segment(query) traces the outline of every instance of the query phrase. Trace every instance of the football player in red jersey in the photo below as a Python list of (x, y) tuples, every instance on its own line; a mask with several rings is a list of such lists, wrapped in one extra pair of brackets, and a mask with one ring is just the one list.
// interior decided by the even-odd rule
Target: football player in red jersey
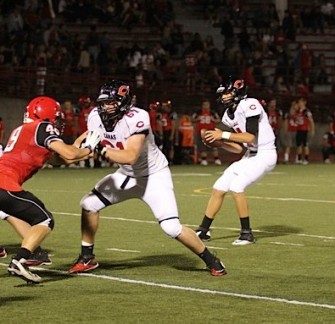
[(163, 137), (162, 146), (162, 151), (165, 156), (171, 165), (174, 157), (174, 153), (173, 146), (175, 141), (177, 129), (177, 115), (172, 109), (172, 105), (170, 100), (162, 101), (162, 107), (161, 105), (162, 111), (160, 115), (162, 119), (160, 119), (162, 126)]
[(161, 115), (159, 111), (160, 103), (160, 102), (156, 101), (158, 102), (153, 102), (149, 104), (149, 115), (151, 127), (155, 138), (155, 141), (157, 145), (160, 149), (162, 149), (163, 141), (163, 130), (162, 126)]
[(296, 115), (298, 107), (298, 104), (296, 100), (291, 101), (291, 106), (289, 111), (285, 113), (283, 121), (284, 121), (284, 142), (285, 146), (284, 157), (284, 163), (289, 163), (291, 150), (294, 145), (295, 147), (295, 142), (297, 127), (296, 119)]
[(80, 109), (80, 111), (78, 115), (78, 125), (79, 135), (83, 133), (87, 130), (87, 119), (89, 114), (93, 108), (92, 105), (92, 101), (90, 97), (88, 96), (81, 96), (78, 101), (78, 105)]
[(201, 136), (201, 132), (203, 129), (208, 130), (213, 130), (220, 121), (220, 118), (216, 111), (211, 110), (211, 103), (207, 98), (202, 101), (201, 109), (193, 114), (192, 117), (193, 121), (196, 123), (197, 141), (197, 145), (198, 153), (200, 156), (200, 164), (204, 166), (208, 165), (207, 157), (208, 151), (212, 151), (214, 159), (214, 163), (217, 165), (221, 165), (221, 161), (219, 157), (218, 148), (211, 149), (203, 144)]
[[(80, 110), (79, 112), (77, 122), (78, 120), (78, 130), (77, 128), (78, 133), (77, 136), (79, 136), (83, 133), (87, 131), (87, 119), (89, 114), (93, 108), (94, 107), (94, 103), (89, 96), (81, 96), (78, 101), (78, 106)], [(87, 160), (79, 162), (80, 167), (89, 167), (93, 168), (95, 164), (94, 159), (93, 157)]]
[(281, 145), (280, 140), (280, 133), (282, 126), (283, 118), (283, 114), (282, 110), (277, 107), (277, 101), (275, 98), (271, 98), (268, 102), (265, 110), (268, 115), (269, 122), (273, 130), (276, 137), (275, 144), (278, 151)]
[[(297, 130), (296, 135), (296, 145), (297, 149), (296, 154), (296, 163), (306, 165), (309, 163), (309, 142), (308, 144), (309, 137), (313, 137), (315, 133), (315, 125), (312, 113), (307, 107), (307, 99), (302, 95), (297, 101), (298, 105), (298, 109), (296, 115)], [(301, 159), (304, 152), (304, 160)]]
[(31, 227), (22, 240), (21, 246), (12, 260), (8, 268), (9, 273), (20, 277), (28, 282), (38, 283), (42, 280), (37, 274), (31, 273), (26, 261), (52, 230), (54, 226), (54, 220), (52, 215), (35, 195), (22, 188), (23, 183), (30, 178), (40, 169), (51, 156), (54, 151), (63, 159), (68, 162), (74, 161), (86, 158), (90, 155), (100, 140), (100, 135), (96, 132), (89, 132), (81, 149), (79, 147), (86, 134), (78, 138), (73, 145), (66, 145), (60, 137), (63, 128), (64, 115), (59, 103), (52, 98), (43, 96), (32, 99), (26, 108), (23, 124), (12, 131), (3, 155), (0, 159), (0, 209), (5, 213), (28, 223)]

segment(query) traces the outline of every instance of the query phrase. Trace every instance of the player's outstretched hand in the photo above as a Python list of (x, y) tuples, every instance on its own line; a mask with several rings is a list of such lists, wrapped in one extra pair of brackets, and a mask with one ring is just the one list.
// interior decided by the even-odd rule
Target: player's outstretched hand
[(96, 146), (97, 146), (101, 139), (100, 133), (96, 131), (88, 131), (88, 132), (85, 143), (84, 142), (82, 148), (89, 148), (90, 151), (93, 152)]

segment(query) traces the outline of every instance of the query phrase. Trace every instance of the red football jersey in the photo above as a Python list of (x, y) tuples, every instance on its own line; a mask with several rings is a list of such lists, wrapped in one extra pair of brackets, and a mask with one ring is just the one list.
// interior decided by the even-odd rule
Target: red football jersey
[(276, 109), (270, 109), (272, 110), (268, 110), (268, 116), (269, 122), (273, 130), (279, 130), (280, 125), (279, 123), (280, 119), (282, 116), (282, 112), (280, 110)]
[(78, 116), (78, 126), (80, 134), (81, 134), (87, 130), (87, 122), (88, 116), (92, 109), (92, 107), (86, 107), (88, 108), (83, 108), (80, 112)]
[(151, 127), (153, 132), (157, 132), (159, 130), (158, 123), (160, 121), (161, 117), (159, 113), (155, 110), (153, 110), (153, 109), (149, 111), (149, 115)]
[(70, 136), (74, 136), (76, 134), (75, 123), (76, 118), (74, 113), (72, 111), (70, 112), (64, 112), (65, 120), (65, 126), (63, 134), (64, 137)]
[(52, 153), (48, 148), (49, 143), (55, 140), (63, 141), (59, 137), (59, 132), (51, 123), (47, 122), (35, 121), (35, 122), (23, 124), (12, 131), (3, 155), (0, 159), (0, 188), (9, 191), (22, 191), (22, 184), (36, 173), (50, 157)]
[(297, 129), (299, 131), (308, 131), (309, 129), (309, 118), (313, 117), (312, 116), (312, 113), (307, 109), (305, 109), (301, 111), (298, 111), (296, 115)]
[(220, 119), (217, 113), (210, 110), (209, 111), (205, 110), (201, 110), (193, 114), (193, 119), (197, 119), (198, 120), (196, 124), (197, 129), (197, 133), (200, 134), (202, 128), (203, 129), (211, 130), (215, 128), (216, 124), (215, 120), (219, 120)]
[(171, 113), (163, 112), (161, 115), (161, 119), (163, 130), (164, 131), (171, 131), (172, 129), (172, 122)]

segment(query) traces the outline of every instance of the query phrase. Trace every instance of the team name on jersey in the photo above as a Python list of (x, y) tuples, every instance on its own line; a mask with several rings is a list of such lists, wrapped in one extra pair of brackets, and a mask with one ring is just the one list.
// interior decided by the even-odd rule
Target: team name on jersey
[(111, 139), (115, 140), (116, 138), (115, 134), (104, 133), (104, 138)]

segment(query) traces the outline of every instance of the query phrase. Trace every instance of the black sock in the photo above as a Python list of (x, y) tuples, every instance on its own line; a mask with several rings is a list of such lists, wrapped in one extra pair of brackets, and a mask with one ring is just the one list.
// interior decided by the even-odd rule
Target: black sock
[(23, 258), (23, 259), (28, 260), (31, 254), (31, 250), (30, 252), (28, 249), (21, 247), (18, 251), (18, 252), (14, 258), (14, 259), (19, 261), (19, 260)]
[(216, 258), (215, 257), (206, 247), (205, 250), (201, 253), (197, 255), (205, 262), (207, 266), (209, 266), (213, 264)]
[(242, 230), (250, 230), (250, 222), (249, 215), (248, 217), (240, 218), (240, 221)]
[(93, 255), (94, 244), (93, 244), (89, 246), (83, 246), (82, 244), (81, 249), (81, 255)]
[(308, 161), (309, 161), (309, 155), (305, 155), (305, 160)]
[(210, 218), (205, 215), (204, 216), (204, 217), (200, 226), (199, 227), (200, 230), (204, 232), (207, 232), (209, 229), (214, 219)]

